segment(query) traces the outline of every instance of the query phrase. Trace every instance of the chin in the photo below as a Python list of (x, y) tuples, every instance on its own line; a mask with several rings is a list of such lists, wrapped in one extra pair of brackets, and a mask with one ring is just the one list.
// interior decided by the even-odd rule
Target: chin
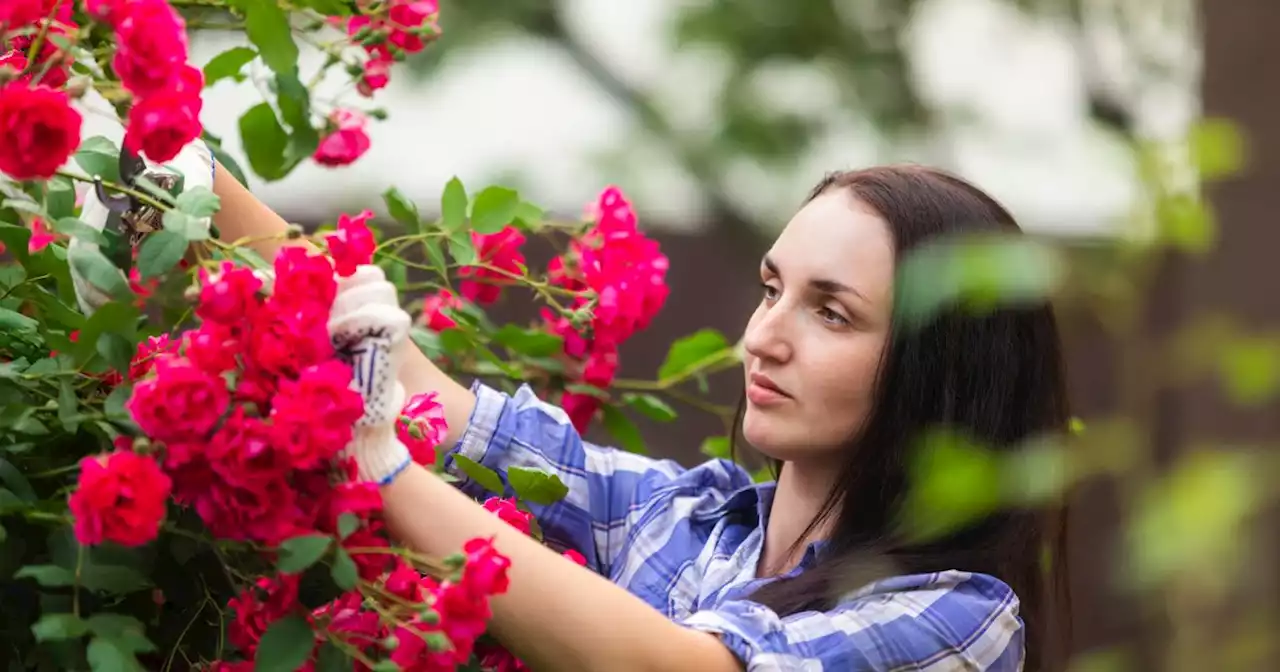
[(743, 419), (742, 430), (743, 436), (753, 448), (767, 457), (784, 461), (791, 461), (809, 451), (805, 450), (804, 432), (789, 423), (776, 418), (765, 417), (749, 408)]

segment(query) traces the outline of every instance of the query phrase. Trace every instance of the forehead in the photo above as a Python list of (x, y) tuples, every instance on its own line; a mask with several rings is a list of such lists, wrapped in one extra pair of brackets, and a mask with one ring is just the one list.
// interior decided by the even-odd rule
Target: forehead
[(842, 190), (833, 189), (818, 196), (804, 206), (789, 222), (770, 250), (769, 256), (788, 283), (829, 280), (852, 286), (873, 301), (891, 297), (894, 268), (893, 242), (887, 225), (879, 214)]

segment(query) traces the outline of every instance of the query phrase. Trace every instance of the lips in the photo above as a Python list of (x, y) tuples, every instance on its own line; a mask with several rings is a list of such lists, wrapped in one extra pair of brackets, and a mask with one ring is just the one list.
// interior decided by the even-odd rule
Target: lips
[(775, 406), (791, 399), (790, 395), (784, 391), (765, 374), (753, 373), (750, 377), (746, 392), (747, 399), (754, 405), (760, 407)]
[(776, 393), (783, 396), (790, 396), (768, 376), (760, 373), (752, 373), (750, 376), (750, 384)]

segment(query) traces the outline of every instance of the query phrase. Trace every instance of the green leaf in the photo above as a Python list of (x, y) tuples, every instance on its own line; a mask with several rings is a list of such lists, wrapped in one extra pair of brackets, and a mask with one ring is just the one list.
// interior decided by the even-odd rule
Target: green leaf
[(278, 180), (284, 176), (285, 154), (289, 139), (276, 117), (275, 113), (268, 103), (261, 103), (247, 110), (240, 118), (239, 125), (244, 147), (251, 167), (256, 174), (268, 181)]
[(475, 264), (477, 260), (476, 251), (471, 239), (470, 233), (464, 229), (451, 233), (449, 239), (449, 251), (454, 260), (457, 264), (465, 266)]
[(331, 576), (338, 588), (344, 591), (349, 591), (355, 588), (358, 580), (358, 572), (356, 564), (348, 552), (340, 547), (336, 550), (333, 564), (331, 568)]
[(118, 183), (120, 179), (118, 168), (119, 162), (119, 149), (112, 141), (103, 136), (94, 136), (83, 140), (74, 158), (79, 165), (90, 177), (99, 176), (105, 181)]
[(1161, 238), (1173, 246), (1189, 253), (1202, 254), (1212, 250), (1218, 238), (1218, 229), (1214, 214), (1206, 201), (1199, 194), (1175, 193), (1160, 198), (1155, 205)]
[(70, 179), (62, 176), (56, 176), (47, 183), (48, 189), (45, 201), (45, 208), (53, 220), (55, 220), (74, 215), (76, 197), (74, 185)]
[(452, 355), (460, 355), (470, 351), (473, 347), (473, 342), (463, 329), (451, 328), (438, 333), (439, 342), (444, 351)]
[(17, 258), (19, 262), (25, 265), (29, 262), (28, 246), (31, 235), (31, 231), (27, 227), (14, 225), (0, 222), (0, 243), (6, 245), (8, 253)]
[(640, 454), (647, 454), (643, 439), (638, 429), (630, 419), (620, 410), (614, 406), (606, 404), (601, 406), (602, 412), (602, 422), (604, 427), (618, 443), (619, 447), (629, 452)]
[(1280, 340), (1259, 336), (1245, 335), (1236, 337), (1221, 345), (1218, 354), (1217, 369), (1220, 380), (1232, 401), (1243, 406), (1263, 405), (1280, 392)]
[(157, 650), (155, 644), (146, 637), (146, 628), (143, 623), (133, 616), (125, 614), (104, 612), (93, 615), (87, 621), (89, 631), (100, 637), (110, 640), (123, 651), (130, 653), (149, 652)]
[(332, 542), (331, 536), (319, 534), (294, 536), (282, 542), (279, 547), (280, 552), (277, 562), (277, 567), (281, 572), (292, 573), (302, 572), (318, 561), (325, 554)]
[(1246, 141), (1237, 124), (1228, 119), (1203, 119), (1191, 129), (1189, 145), (1192, 157), (1202, 180), (1211, 181), (1237, 174), (1244, 166), (1246, 161)]
[(1060, 253), (1043, 242), (1026, 237), (1002, 235), (982, 235), (951, 239), (941, 239), (911, 251), (900, 265), (895, 282), (894, 320), (909, 329), (920, 328), (931, 321), (941, 310), (957, 307), (975, 313), (987, 312), (999, 306), (1038, 303), (1047, 300), (1064, 277), (1066, 266)]
[(37, 499), (36, 494), (24, 475), (10, 461), (0, 457), (0, 481), (21, 500), (27, 503), (34, 503)]
[(0, 203), (0, 208), (7, 208), (19, 211), (25, 212), (43, 217), (48, 216), (42, 205), (34, 201), (23, 198), (15, 198), (11, 199), (6, 199)]
[(81, 582), (84, 587), (93, 591), (119, 595), (126, 595), (142, 590), (151, 586), (151, 581), (137, 568), (121, 564), (108, 564), (104, 561), (94, 561), (82, 569), (81, 576)]
[(39, 324), (37, 320), (31, 318), (9, 309), (0, 307), (0, 333), (35, 332)]
[[(119, 349), (119, 345), (111, 345), (112, 350), (107, 350), (107, 344), (101, 344), (105, 334), (109, 334), (127, 340), (134, 338), (137, 331), (137, 321), (140, 314), (138, 308), (130, 303), (114, 301), (99, 308), (86, 322), (81, 331), (79, 340), (75, 345), (74, 355), (76, 363), (83, 365), (95, 354), (114, 354)], [(125, 348), (129, 357), (133, 354), (132, 346)]]
[(206, 89), (220, 80), (230, 78), (237, 82), (243, 81), (244, 77), (240, 73), (244, 66), (257, 57), (257, 52), (251, 48), (243, 46), (238, 46), (224, 51), (216, 56), (207, 63), (203, 70)]
[(77, 410), (78, 403), (76, 396), (69, 379), (63, 378), (59, 384), (58, 407), (57, 417), (60, 423), (67, 432), (73, 434), (77, 431), (79, 422)]
[(508, 480), (517, 497), (521, 500), (535, 504), (546, 505), (552, 504), (561, 500), (568, 494), (568, 487), (554, 474), (538, 470), (519, 467), (510, 467), (507, 472)]
[(476, 483), (488, 491), (501, 496), (505, 493), (505, 488), (497, 472), (484, 466), (461, 454), (454, 454), (453, 459), (456, 466)]
[(676, 378), (686, 374), (731, 346), (720, 332), (712, 329), (704, 329), (679, 339), (670, 346), (665, 360), (658, 370), (658, 377), (663, 380)]
[(99, 249), (83, 246), (77, 246), (67, 251), (69, 263), (80, 275), (92, 285), (118, 300), (132, 300), (134, 295), (121, 271), (106, 258)]
[(545, 216), (544, 211), (539, 207), (531, 203), (525, 202), (521, 202), (517, 208), (515, 214), (515, 219), (527, 229), (536, 229)]
[(112, 368), (120, 372), (125, 372), (129, 370), (131, 360), (136, 351), (135, 344), (125, 337), (116, 333), (103, 333), (96, 342), (95, 349)]
[(382, 193), (383, 199), (393, 219), (412, 230), (417, 230), (420, 220), (416, 205), (394, 186)]
[(350, 672), (353, 668), (353, 660), (328, 640), (321, 647), (317, 655), (315, 672)]
[(361, 524), (359, 517), (354, 514), (349, 512), (345, 512), (339, 516), (337, 523), (337, 527), (339, 538), (344, 540), (360, 528)]
[(220, 209), (220, 197), (209, 189), (202, 186), (194, 186), (178, 196), (175, 205), (180, 211), (197, 218), (209, 217), (217, 213)]
[(900, 521), (906, 536), (921, 541), (936, 539), (963, 527), (994, 510), (1000, 504), (1001, 469), (995, 453), (961, 435), (945, 431), (935, 431), (926, 436), (911, 461), (909, 469), (909, 486)]
[(288, 125), (291, 131), (284, 155), (286, 170), (290, 169), (302, 160), (312, 155), (319, 143), (319, 135), (312, 124), (310, 92), (302, 83), (294, 72), (276, 74), (276, 86), (278, 93), (278, 104), (283, 121)]
[(0, 488), (0, 509), (9, 508), (17, 508), (21, 506), (22, 502), (15, 494), (6, 489)]
[(482, 234), (492, 234), (500, 231), (513, 220), (520, 203), (519, 194), (515, 191), (501, 186), (491, 186), (486, 188), (477, 195), (472, 206), (471, 222), (473, 230)]
[(107, 245), (108, 241), (102, 233), (75, 217), (61, 217), (54, 222), (53, 229), (57, 232), (85, 242), (101, 246)]
[(143, 669), (132, 652), (128, 651), (118, 640), (99, 636), (91, 640), (87, 650), (87, 658), (91, 669), (95, 672), (128, 672), (139, 671)]
[(435, 238), (425, 238), (422, 242), (426, 255), (432, 266), (441, 277), (447, 276), (448, 265), (439, 240)]
[(254, 660), (254, 672), (293, 672), (303, 665), (309, 658), (314, 646), (314, 634), (309, 624), (301, 615), (291, 615), (274, 622), (262, 636)]
[(257, 252), (250, 248), (246, 247), (237, 247), (234, 254), (239, 257), (247, 263), (251, 268), (259, 270), (270, 270), (273, 265), (261, 257)]
[(493, 340), (514, 352), (532, 357), (548, 357), (558, 354), (563, 348), (563, 337), (535, 329), (525, 329), (512, 324), (506, 324), (497, 332), (493, 336)]
[(299, 51), (293, 38), (287, 14), (274, 0), (244, 0), (245, 30), (250, 40), (257, 48), (267, 66), (277, 73), (291, 73), (296, 70)]
[(187, 251), (189, 243), (185, 236), (168, 229), (151, 233), (144, 241), (139, 252), (137, 264), (142, 278), (146, 279), (161, 276), (173, 268), (183, 257)]
[(468, 198), (465, 188), (458, 178), (454, 177), (446, 185), (441, 198), (441, 212), (443, 228), (448, 232), (454, 232), (462, 229), (466, 222)]
[(623, 396), (624, 403), (640, 412), (647, 417), (659, 422), (670, 422), (677, 417), (676, 411), (669, 405), (659, 398), (651, 394), (640, 394), (628, 393)]
[(28, 565), (21, 568), (14, 574), (14, 579), (31, 578), (44, 587), (60, 587), (73, 585), (75, 581), (75, 575), (71, 570), (55, 565)]
[(298, 0), (297, 5), (309, 8), (327, 16), (347, 16), (351, 14), (352, 10), (348, 2), (341, 0)]
[(420, 327), (413, 327), (410, 332), (410, 337), (416, 346), (430, 359), (436, 359), (445, 353), (441, 340), (438, 334)]
[(88, 630), (86, 622), (76, 615), (68, 613), (48, 614), (41, 617), (31, 628), (36, 640), (40, 642), (78, 638), (84, 635)]
[(1194, 580), (1220, 572), (1248, 571), (1239, 566), (1242, 552), (1250, 547), (1241, 541), (1250, 539), (1259, 514), (1269, 507), (1272, 469), (1248, 451), (1209, 450), (1186, 452), (1157, 479), (1152, 479), (1139, 489), (1125, 531), (1127, 547), (1120, 549), (1125, 559), (1123, 579), (1136, 587), (1165, 589), (1171, 581)]
[(729, 437), (725, 436), (716, 436), (705, 438), (700, 447), (700, 452), (709, 457), (715, 459), (719, 459), (732, 460), (731, 447), (731, 443)]
[(206, 240), (211, 236), (210, 231), (201, 220), (177, 209), (172, 209), (164, 212), (162, 219), (164, 230), (180, 235), (185, 241), (197, 241)]
[(565, 386), (565, 391), (576, 394), (591, 396), (606, 402), (612, 400), (608, 391), (591, 385), (574, 383), (570, 383)]

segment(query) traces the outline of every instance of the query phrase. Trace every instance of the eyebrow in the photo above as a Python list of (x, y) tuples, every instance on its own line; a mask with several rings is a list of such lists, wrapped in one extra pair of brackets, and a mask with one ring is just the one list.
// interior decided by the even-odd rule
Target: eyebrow
[[(858, 297), (864, 301), (868, 301), (866, 297), (856, 289), (848, 285), (833, 280), (825, 279), (814, 279), (809, 282), (809, 285), (821, 292), (829, 294), (849, 293)], [(782, 276), (776, 264), (767, 254), (763, 259), (763, 266), (775, 275)]]

